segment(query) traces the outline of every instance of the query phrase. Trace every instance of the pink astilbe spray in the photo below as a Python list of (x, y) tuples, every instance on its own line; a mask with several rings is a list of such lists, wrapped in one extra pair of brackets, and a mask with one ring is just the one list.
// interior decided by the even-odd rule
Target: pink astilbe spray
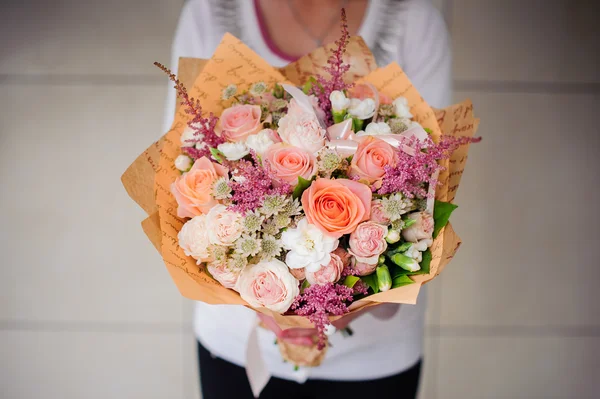
[(231, 210), (244, 214), (248, 211), (254, 210), (260, 207), (263, 203), (265, 196), (270, 195), (289, 195), (292, 191), (290, 184), (280, 181), (278, 187), (274, 187), (272, 183), (275, 178), (270, 171), (267, 166), (263, 166), (255, 152), (251, 150), (252, 161), (242, 159), (234, 163), (226, 163), (225, 165), (239, 177), (238, 181), (230, 180), (229, 185), (232, 191), (231, 199), (233, 203), (230, 207)]
[(400, 192), (408, 198), (423, 198), (427, 197), (427, 185), (434, 185), (438, 183), (433, 177), (434, 171), (445, 169), (437, 163), (438, 160), (448, 159), (457, 148), (462, 145), (479, 142), (481, 138), (464, 137), (442, 136), (441, 140), (437, 144), (429, 137), (422, 141), (413, 138), (404, 140), (404, 144), (409, 146), (415, 148), (415, 155), (410, 155), (402, 151), (398, 151), (398, 160), (396, 166), (384, 166), (385, 173), (382, 180), (382, 185), (376, 192), (379, 194), (388, 194)]
[(217, 135), (214, 130), (219, 119), (211, 113), (206, 117), (202, 117), (202, 108), (199, 100), (189, 96), (186, 88), (168, 68), (158, 62), (154, 62), (155, 65), (168, 75), (169, 79), (175, 83), (174, 87), (178, 95), (181, 99), (181, 104), (185, 106), (185, 112), (191, 115), (192, 119), (188, 122), (188, 126), (194, 130), (194, 136), (203, 137), (202, 141), (205, 145), (199, 149), (192, 147), (186, 147), (181, 149), (194, 159), (200, 158), (204, 156), (210, 157), (210, 148), (215, 148), (226, 140)]
[(349, 41), (349, 34), (345, 9), (341, 9), (341, 28), (342, 36), (335, 43), (337, 47), (327, 61), (328, 65), (322, 68), (331, 75), (329, 79), (319, 75), (315, 76), (318, 83), (312, 86), (313, 94), (317, 96), (319, 106), (325, 114), (325, 120), (328, 126), (333, 124), (333, 120), (331, 110), (330, 94), (336, 90), (340, 91), (351, 88), (353, 84), (344, 83), (343, 75), (350, 69), (350, 65), (343, 63), (343, 56)]
[(312, 285), (304, 290), (301, 294), (297, 296), (290, 308), (298, 315), (307, 317), (315, 326), (318, 332), (318, 349), (324, 349), (327, 340), (325, 332), (326, 326), (330, 324), (328, 315), (340, 316), (349, 312), (347, 304), (352, 302), (354, 290), (346, 286), (339, 284), (330, 283), (325, 285)]

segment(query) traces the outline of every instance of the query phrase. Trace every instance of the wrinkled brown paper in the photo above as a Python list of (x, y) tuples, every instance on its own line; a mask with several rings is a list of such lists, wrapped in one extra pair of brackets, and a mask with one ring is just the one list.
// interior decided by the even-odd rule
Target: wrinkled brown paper
[[(188, 298), (214, 304), (235, 304), (249, 306), (235, 291), (227, 289), (214, 280), (191, 258), (186, 256), (178, 245), (177, 234), (184, 222), (176, 216), (177, 203), (170, 192), (170, 185), (179, 174), (173, 163), (180, 150), (180, 136), (190, 117), (179, 107), (170, 131), (140, 155), (122, 176), (122, 181), (129, 194), (150, 216), (142, 222), (143, 230), (161, 254), (169, 272), (182, 295)], [(235, 37), (227, 34), (209, 61), (182, 57), (179, 66), (179, 78), (188, 89), (190, 96), (200, 99), (204, 112), (212, 112), (218, 115), (227, 105), (221, 99), (222, 89), (233, 82), (243, 91), (254, 82), (263, 81), (269, 84), (287, 82), (300, 86), (308, 77), (320, 72), (328, 57), (328, 49), (322, 48), (279, 70), (273, 68)], [(425, 127), (431, 129), (437, 141), (442, 133), (457, 136), (473, 136), (480, 121), (474, 117), (472, 104), (468, 100), (442, 110), (433, 110), (423, 99), (397, 63), (378, 69), (372, 55), (361, 38), (352, 37), (346, 57), (352, 64), (349, 78), (353, 80), (359, 78), (374, 85), (377, 89), (392, 98), (402, 95), (407, 98), (415, 119)], [(416, 283), (370, 296), (351, 305), (351, 312), (383, 302), (415, 304), (421, 285), (436, 277), (454, 256), (461, 242), (449, 223), (440, 233), (431, 247), (432, 257), (429, 274), (411, 277)], [(447, 169), (440, 174), (440, 185), (436, 191), (436, 198), (443, 201), (452, 201), (456, 194), (467, 158), (468, 146), (462, 146), (443, 165)], [(264, 308), (254, 309), (274, 317), (281, 328), (300, 327), (313, 327), (306, 318), (293, 315), (281, 315)], [(340, 317), (331, 317), (332, 322)]]

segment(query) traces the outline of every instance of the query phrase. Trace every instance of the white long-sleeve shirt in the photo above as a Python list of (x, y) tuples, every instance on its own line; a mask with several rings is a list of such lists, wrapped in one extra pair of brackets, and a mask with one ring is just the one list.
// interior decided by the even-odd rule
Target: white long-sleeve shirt
[[(259, 328), (259, 339), (262, 355), (271, 374), (280, 378), (302, 381), (308, 378), (339, 380), (360, 380), (380, 378), (399, 373), (414, 365), (422, 355), (426, 295), (424, 286), (416, 305), (402, 305), (397, 313), (389, 320), (381, 320), (368, 313), (353, 321), (350, 326), (354, 334), (349, 338), (337, 333), (330, 337), (331, 345), (324, 361), (319, 367), (294, 371), (293, 365), (283, 362), (272, 332)], [(446, 26), (440, 14), (428, 0), (371, 0), (359, 32), (368, 45), (373, 48), (380, 64), (395, 61), (400, 64), (426, 101), (434, 107), (449, 106), (451, 99), (451, 54)], [(183, 7), (172, 48), (171, 68), (176, 72), (179, 57), (210, 58), (226, 30), (231, 30), (258, 54), (276, 68), (289, 62), (276, 52), (262, 32), (254, 2), (250, 0), (189, 0)], [(250, 332), (255, 325), (256, 313), (242, 306), (222, 305), (210, 305), (198, 302), (196, 306), (194, 326), (196, 337), (214, 355), (241, 366), (246, 364), (246, 348)], [(175, 110), (175, 92), (170, 90), (166, 103), (165, 132), (170, 128)], [(234, 18), (234, 24), (221, 23)]]

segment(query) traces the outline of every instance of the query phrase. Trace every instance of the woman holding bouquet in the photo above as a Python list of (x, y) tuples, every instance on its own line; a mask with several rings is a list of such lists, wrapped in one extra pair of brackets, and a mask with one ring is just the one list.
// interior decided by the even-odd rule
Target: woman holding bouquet
[[(447, 31), (442, 17), (428, 0), (190, 0), (184, 5), (172, 48), (172, 66), (176, 72), (179, 57), (209, 58), (226, 31), (232, 33), (275, 67), (283, 66), (322, 45), (339, 38), (339, 10), (345, 7), (350, 34), (362, 36), (373, 52), (380, 66), (394, 61), (400, 64), (427, 102), (435, 107), (444, 107), (451, 102), (451, 57)], [(426, 298), (424, 288), (417, 305), (382, 305), (351, 321), (352, 335), (347, 336), (337, 333), (329, 337), (330, 347), (320, 367), (296, 369), (283, 361), (273, 333), (259, 328), (259, 346), (272, 378), (261, 393), (260, 398), (364, 397), (370, 394), (385, 398), (416, 398), (421, 366)], [(195, 316), (195, 331), (198, 342), (202, 392), (205, 399), (228, 398), (252, 398), (252, 393), (245, 373), (247, 344), (257, 317), (255, 311), (239, 306), (213, 305), (197, 302)], [(165, 132), (170, 127), (175, 109), (175, 92), (171, 89), (167, 102)], [(290, 338), (294, 338), (295, 331), (288, 331)], [(342, 319), (342, 326), (350, 322)]]

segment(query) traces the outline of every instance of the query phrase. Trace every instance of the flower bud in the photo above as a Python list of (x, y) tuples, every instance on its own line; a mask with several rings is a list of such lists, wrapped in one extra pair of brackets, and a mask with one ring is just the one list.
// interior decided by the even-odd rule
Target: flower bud
[(385, 265), (379, 265), (376, 270), (376, 274), (378, 282), (379, 290), (382, 292), (389, 290), (391, 288), (392, 284), (391, 276), (388, 267)]
[(398, 253), (393, 255), (392, 254), (391, 259), (393, 263), (397, 265), (403, 269), (411, 272), (415, 272), (420, 270), (420, 266), (418, 262), (414, 259), (410, 257), (403, 254)]
[(348, 112), (353, 118), (361, 120), (365, 120), (373, 117), (375, 110), (375, 104), (374, 100), (370, 98), (363, 99), (365, 100), (353, 99), (351, 100), (349, 105)]
[(400, 233), (398, 230), (390, 229), (385, 239), (389, 244), (393, 244), (399, 241), (400, 239)]
[(191, 168), (192, 164), (192, 160), (189, 156), (181, 154), (175, 159), (174, 164), (177, 169), (183, 172), (187, 172)]
[(346, 97), (342, 91), (335, 90), (331, 92), (331, 93), (329, 98), (332, 106), (332, 110), (334, 113), (339, 112), (343, 112), (347, 110), (350, 105), (350, 99), (346, 98)]
[(378, 264), (380, 264), (380, 265), (385, 263), (385, 259), (386, 259), (384, 255), (380, 255), (378, 259)]

